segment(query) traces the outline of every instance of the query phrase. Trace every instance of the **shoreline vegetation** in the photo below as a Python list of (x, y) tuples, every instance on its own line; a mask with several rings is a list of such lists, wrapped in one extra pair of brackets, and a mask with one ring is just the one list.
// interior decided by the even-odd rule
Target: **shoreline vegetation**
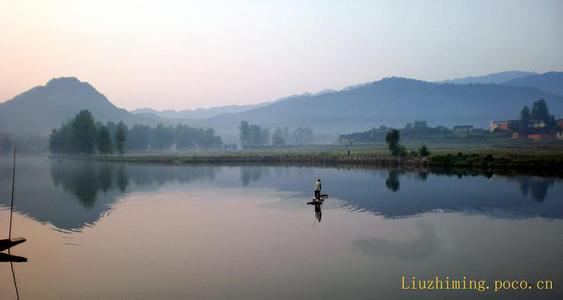
[(94, 155), (85, 156), (75, 155), (50, 155), (49, 158), (62, 159), (91, 160), (113, 162), (173, 164), (217, 164), (222, 165), (235, 164), (239, 165), (250, 164), (256, 164), (312, 166), (360, 167), (367, 168), (376, 167), (410, 169), (427, 169), (438, 172), (461, 173), (512, 173), (562, 177), (563, 163), (563, 147), (548, 147), (540, 149), (519, 148), (507, 149), (487, 149), (465, 150), (452, 148), (434, 150), (429, 157), (412, 156), (398, 157), (390, 155), (382, 145), (378, 147), (355, 147), (351, 149), (343, 147), (328, 146), (305, 149), (268, 149), (236, 151), (198, 152), (172, 153), (132, 153), (121, 156), (117, 155), (112, 156)]

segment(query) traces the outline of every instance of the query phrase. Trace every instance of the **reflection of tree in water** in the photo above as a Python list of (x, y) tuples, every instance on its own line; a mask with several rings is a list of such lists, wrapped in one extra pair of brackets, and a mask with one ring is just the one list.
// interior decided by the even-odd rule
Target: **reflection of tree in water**
[(114, 191), (124, 192), (129, 188), (131, 181), (138, 186), (145, 186), (154, 184), (163, 185), (168, 182), (176, 181), (182, 183), (187, 183), (200, 178), (206, 178), (213, 179), (217, 168), (204, 166), (188, 167), (152, 166), (126, 165), (128, 164), (84, 161), (75, 161), (65, 162), (53, 161), (50, 166), (51, 177), (55, 186), (61, 186), (67, 192), (74, 194), (80, 201), (84, 207), (93, 208), (99, 191), (105, 192)]
[(187, 183), (200, 179), (215, 179), (215, 174), (219, 167), (213, 167), (201, 165), (195, 166), (181, 166), (159, 165), (152, 165), (148, 166), (138, 165), (124, 165), (124, 169), (127, 173), (127, 178), (133, 183), (138, 186), (147, 186), (155, 184), (159, 185), (163, 185), (170, 182)]
[(108, 171), (101, 167), (85, 163), (79, 163), (66, 165), (60, 162), (51, 164), (51, 177), (55, 186), (61, 185), (65, 191), (72, 193), (79, 199), (84, 207), (91, 208), (94, 206), (98, 190), (106, 188), (106, 190), (110, 188), (108, 185), (107, 180), (101, 180)]
[(527, 196), (529, 193), (534, 200), (542, 201), (546, 199), (548, 188), (554, 184), (554, 179), (550, 178), (523, 177), (519, 179), (520, 189), (523, 195)]
[(490, 171), (475, 170), (459, 168), (450, 168), (446, 169), (440, 168), (436, 168), (431, 170), (433, 175), (445, 176), (452, 177), (450, 176), (455, 176), (459, 178), (470, 176), (472, 177), (483, 176), (490, 178), (494, 175), (494, 173)]
[(252, 166), (248, 167), (242, 166), (240, 168), (241, 177), (241, 181), (243, 186), (248, 186), (250, 182), (252, 182), (259, 181), (264, 175), (268, 176), (270, 173), (270, 168), (268, 167)]
[(106, 164), (104, 164), (100, 166), (99, 179), (100, 177), (100, 189), (104, 192), (106, 192), (110, 190), (112, 186), (113, 178), (113, 173), (110, 165)]
[[(547, 197), (547, 193), (550, 187), (554, 185), (554, 178), (528, 177), (522, 177), (518, 179), (520, 186), (520, 190), (524, 196), (530, 195), (533, 200), (542, 201)], [(476, 171), (459, 171), (461, 170), (452, 171), (438, 170), (431, 173), (438, 175), (457, 176), (459, 179), (467, 176), (475, 177), (473, 176), (485, 176), (488, 178), (492, 177), (492, 173), (485, 173), (483, 174)], [(398, 170), (389, 170), (388, 175), (385, 181), (386, 187), (393, 192), (397, 192), (400, 188), (400, 184), (399, 177), (405, 172)], [(416, 174), (416, 178), (425, 182), (429, 174), (429, 171), (420, 171)]]
[(400, 186), (399, 178), (400, 172), (401, 171), (395, 170), (390, 170), (388, 174), (388, 176), (385, 182), (386, 186), (389, 190), (393, 192), (397, 192), (399, 190)]
[[(518, 178), (520, 185), (520, 189), (523, 195), (527, 196), (528, 194), (535, 200), (542, 201), (546, 198), (549, 188), (554, 185), (554, 178), (527, 177)], [(476, 176), (484, 176), (488, 178), (492, 178), (492, 173), (480, 173), (477, 171), (465, 170), (435, 170), (431, 172), (436, 175), (457, 176), (459, 179), (467, 176), (475, 177)], [(404, 171), (398, 170), (389, 170), (385, 182), (387, 189), (393, 192), (397, 192), (400, 188), (400, 183), (399, 176), (403, 175)], [(426, 181), (430, 173), (430, 172), (423, 170), (414, 173), (415, 178), (422, 181)]]
[[(9, 195), (10, 187), (11, 189), (12, 171), (12, 166), (11, 161), (10, 161), (5, 157), (7, 156), (0, 156), (0, 195)], [(2, 199), (3, 200), (6, 198)]]
[(422, 170), (418, 172), (416, 178), (420, 180), (421, 181), (426, 181), (428, 177), (429, 173), (428, 171)]
[(126, 169), (125, 171), (125, 166), (121, 164), (117, 169), (117, 173), (116, 184), (120, 192), (125, 192), (126, 190), (129, 185), (129, 179)]

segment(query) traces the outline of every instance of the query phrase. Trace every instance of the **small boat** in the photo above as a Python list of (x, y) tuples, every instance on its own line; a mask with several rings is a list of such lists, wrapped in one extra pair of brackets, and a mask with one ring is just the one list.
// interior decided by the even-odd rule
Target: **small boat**
[(26, 241), (25, 238), (21, 237), (17, 237), (19, 238), (5, 239), (1, 239), (0, 242), (0, 251), (5, 251), (3, 250), (9, 249), (13, 247)]
[(306, 203), (309, 205), (318, 205), (323, 203), (326, 198), (328, 198), (328, 194), (322, 194), (321, 193), (320, 198), (313, 198), (312, 201)]
[(15, 263), (27, 262), (27, 258), (25, 257), (17, 256), (4, 253), (0, 253), (0, 262), (17, 262)]

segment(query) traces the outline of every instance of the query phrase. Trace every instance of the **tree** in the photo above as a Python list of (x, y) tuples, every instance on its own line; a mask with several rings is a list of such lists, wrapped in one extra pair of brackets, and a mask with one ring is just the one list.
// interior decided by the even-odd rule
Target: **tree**
[(420, 130), (422, 130), (428, 128), (428, 124), (427, 121), (414, 121), (413, 129)]
[(393, 129), (387, 133), (385, 138), (387, 145), (388, 143), (388, 148), (391, 152), (392, 155), (395, 156), (399, 155), (401, 151), (401, 148), (399, 144), (400, 137), (400, 133), (397, 129)]
[[(433, 138), (437, 137), (446, 138), (454, 136), (453, 132), (454, 131), (443, 126), (432, 127), (428, 127), (426, 121), (415, 121), (413, 127), (413, 123), (409, 123), (399, 132), (402, 139), (410, 139)], [(385, 138), (387, 134), (392, 128), (381, 126), (377, 128), (372, 128), (366, 131), (340, 135), (338, 141), (341, 143), (346, 144), (350, 142), (361, 143), (377, 143), (385, 141)]]
[(152, 131), (151, 143), (151, 147), (155, 149), (162, 150), (169, 149), (174, 143), (175, 135), (174, 128), (170, 127), (166, 127), (162, 124), (158, 124)]
[(284, 134), (281, 128), (277, 128), (273, 131), (272, 138), (272, 145), (277, 146), (282, 146), (286, 143), (283, 137)]
[(207, 149), (212, 148), (221, 148), (223, 144), (222, 140), (220, 136), (215, 135), (215, 132), (213, 128), (203, 129), (199, 128), (197, 132), (201, 132), (200, 137), (198, 140), (196, 140), (200, 147)]
[(179, 149), (193, 149), (197, 148), (202, 149), (219, 148), (223, 145), (221, 138), (215, 134), (214, 128), (205, 129), (192, 127), (182, 124), (177, 125), (175, 130), (176, 142), (176, 147)]
[(175, 129), (176, 145), (177, 149), (191, 149), (196, 148), (201, 141), (202, 137), (202, 132), (196, 128), (191, 127), (184, 124), (178, 124)]
[(425, 145), (421, 145), (418, 150), (418, 154), (423, 157), (429, 156), (430, 155), (430, 151), (429, 151), (427, 146)]
[(250, 127), (248, 122), (246, 121), (241, 121), (239, 128), (240, 133), (239, 133), (241, 148), (246, 149), (250, 144)]
[(263, 132), (262, 127), (256, 124), (250, 124), (250, 129), (249, 146), (261, 146), (263, 145), (262, 136)]
[(294, 133), (294, 137), (297, 145), (303, 145), (312, 143), (314, 140), (314, 134), (312, 129), (308, 127), (297, 127)]
[(64, 153), (64, 147), (63, 149), (64, 141), (63, 136), (60, 131), (56, 129), (52, 129), (49, 140), (49, 151), (52, 153)]
[(554, 115), (551, 115), (546, 121), (546, 128), (551, 132), (555, 133), (558, 131), (558, 127), (557, 122)]
[(396, 155), (403, 157), (407, 156), (408, 155), (408, 151), (406, 149), (403, 145), (398, 145), (398, 150)]
[[(112, 139), (116, 138), (115, 137), (115, 134), (117, 130), (117, 125), (116, 123), (112, 121), (108, 121), (105, 125), (109, 132)], [(115, 140), (111, 140), (113, 141), (112, 142), (115, 146)]]
[(8, 134), (7, 134), (0, 132), (0, 153), (8, 153), (12, 148), (13, 147), (12, 142)]
[(98, 128), (97, 133), (97, 141), (96, 139), (98, 151), (105, 156), (112, 153), (112, 143), (110, 134), (108, 129), (104, 125), (100, 125)]
[(269, 144), (270, 136), (269, 129), (263, 128), (256, 124), (250, 124), (246, 121), (242, 121), (239, 127), (239, 134), (241, 146), (244, 150), (250, 147), (263, 146)]
[(548, 120), (550, 116), (548, 107), (545, 101), (546, 100), (541, 99), (535, 102), (534, 101), (531, 111), (531, 119), (535, 121), (546, 121)]
[[(154, 149), (162, 150), (170, 148), (175, 142), (179, 148), (191, 149), (196, 148), (208, 149), (222, 147), (223, 143), (220, 136), (216, 135), (213, 128), (196, 128), (181, 124), (175, 127), (167, 126), (160, 124), (154, 128), (146, 125), (136, 125), (130, 129), (122, 122), (116, 123), (109, 121), (105, 126), (101, 123), (96, 123), (87, 110), (80, 112), (73, 120), (62, 124), (60, 128), (52, 130), (49, 141), (49, 150), (53, 153), (81, 153), (92, 154), (96, 149), (101, 153), (106, 155), (115, 149), (121, 154), (125, 153), (126, 149), (145, 151), (150, 147)], [(269, 139), (269, 131), (257, 126), (259, 133), (257, 139), (263, 142)]]
[(84, 154), (91, 154), (95, 151), (96, 133), (96, 128), (95, 121), (91, 114), (88, 110), (81, 110), (72, 122), (72, 133), (73, 135), (72, 142), (75, 143), (77, 152)]
[(520, 113), (520, 129), (519, 127), (521, 133), (526, 133), (528, 130), (531, 117), (530, 110), (528, 106), (526, 106), (528, 105), (524, 106)]
[(270, 130), (266, 128), (262, 128), (259, 141), (259, 145), (262, 146), (270, 144)]
[(143, 125), (137, 124), (132, 127), (129, 131), (127, 142), (127, 149), (137, 151), (144, 151), (148, 150), (151, 131), (151, 127), (147, 125)]
[(127, 138), (127, 129), (126, 125), (122, 122), (118, 122), (117, 129), (115, 135), (115, 142), (116, 148), (119, 154), (122, 155), (125, 151), (125, 142)]

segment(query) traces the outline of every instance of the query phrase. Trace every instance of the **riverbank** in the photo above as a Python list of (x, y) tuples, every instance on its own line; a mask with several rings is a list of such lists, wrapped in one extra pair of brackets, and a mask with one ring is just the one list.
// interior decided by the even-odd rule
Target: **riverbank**
[(560, 177), (560, 170), (563, 170), (563, 152), (560, 148), (550, 149), (495, 149), (463, 152), (459, 151), (448, 151), (444, 149), (437, 151), (428, 157), (413, 156), (397, 157), (390, 156), (385, 149), (365, 149), (357, 149), (349, 154), (347, 150), (338, 149), (322, 151), (292, 150), (286, 151), (282, 149), (220, 152), (206, 152), (167, 154), (153, 154), (139, 153), (120, 156), (67, 156), (63, 158), (73, 159), (137, 163), (182, 164), (253, 164), (327, 166), (373, 167), (416, 169), (431, 169), (439, 171), (472, 172), (486, 173), (491, 172), (531, 174), (554, 176)]

